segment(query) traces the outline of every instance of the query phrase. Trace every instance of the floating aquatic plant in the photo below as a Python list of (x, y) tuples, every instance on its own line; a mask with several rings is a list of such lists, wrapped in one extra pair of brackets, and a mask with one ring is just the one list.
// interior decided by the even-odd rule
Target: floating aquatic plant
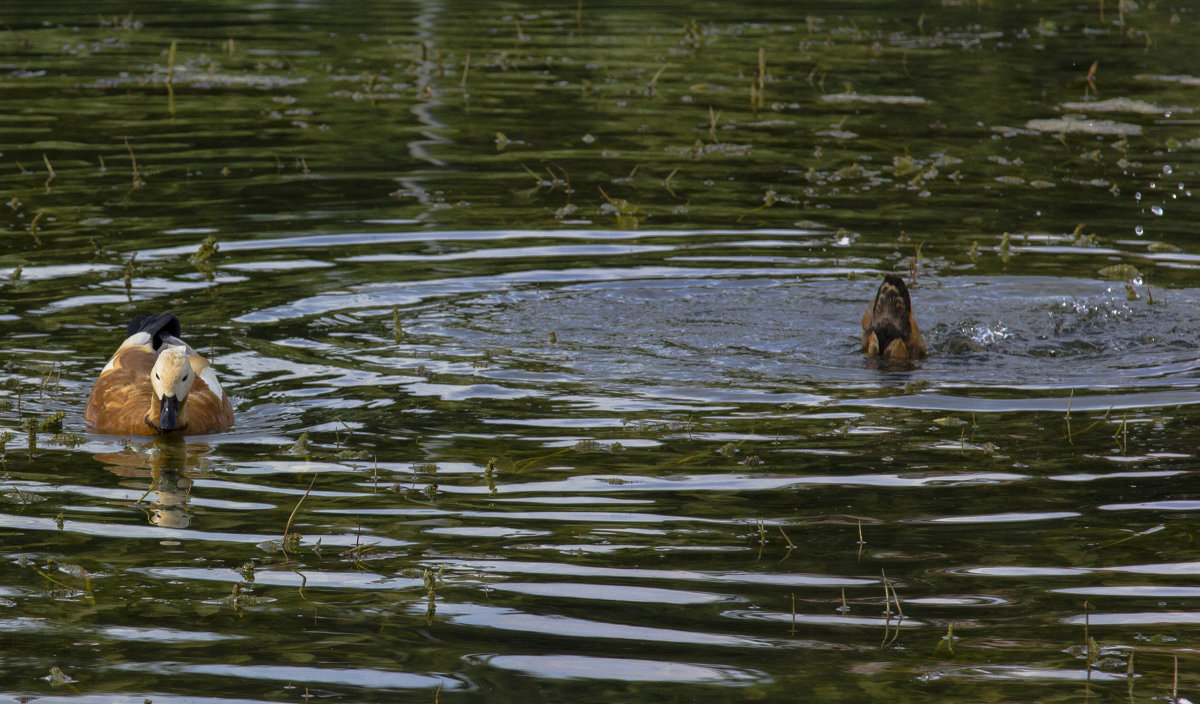
[(1142, 274), (1135, 266), (1128, 264), (1118, 264), (1104, 267), (1100, 269), (1098, 273), (1102, 279), (1112, 281), (1140, 281)]

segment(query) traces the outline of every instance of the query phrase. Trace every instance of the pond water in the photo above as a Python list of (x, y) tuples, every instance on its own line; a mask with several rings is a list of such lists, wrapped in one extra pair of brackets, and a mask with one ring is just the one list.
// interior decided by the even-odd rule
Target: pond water
[[(174, 10), (140, 1), (6, 8), (0, 16), (0, 220), (0, 429), (0, 701), (778, 701), (1200, 701), (1200, 562), (1196, 553), (1200, 268), (1200, 64), (1196, 60), (1197, 9), (1183, 1), (692, 3), (686, 10), (610, 3), (201, 3)], [(233, 431), (185, 440), (111, 437), (88, 432), (81, 409), (132, 315), (170, 310), (182, 319), (185, 338), (213, 360), (238, 414)], [(904, 274), (932, 354), (911, 365), (882, 364), (859, 353), (860, 316), (885, 271)]]

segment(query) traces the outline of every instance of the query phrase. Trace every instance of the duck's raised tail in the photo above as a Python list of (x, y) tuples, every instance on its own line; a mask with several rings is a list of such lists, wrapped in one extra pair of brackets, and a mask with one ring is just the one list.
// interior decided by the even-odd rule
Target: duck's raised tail
[(174, 313), (163, 313), (148, 315), (138, 315), (131, 320), (127, 327), (127, 337), (143, 332), (150, 334), (152, 338), (152, 347), (156, 350), (161, 348), (164, 336), (181, 337), (181, 323)]
[(891, 358), (911, 358), (924, 356), (926, 352), (925, 345), (912, 313), (911, 300), (907, 286), (900, 276), (888, 273), (879, 287), (876, 296), (863, 318), (863, 351)]

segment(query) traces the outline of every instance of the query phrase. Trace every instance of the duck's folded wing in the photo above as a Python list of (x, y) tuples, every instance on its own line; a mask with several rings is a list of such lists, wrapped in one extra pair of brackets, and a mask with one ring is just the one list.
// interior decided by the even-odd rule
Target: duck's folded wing
[(192, 434), (205, 434), (223, 431), (232, 426), (234, 421), (232, 405), (218, 381), (215, 374), (208, 361), (198, 355), (192, 355), (190, 359), (193, 370), (196, 374), (196, 379), (188, 396), (187, 407), (187, 433)]
[(149, 379), (155, 360), (153, 353), (139, 346), (121, 348), (101, 373), (94, 386), (85, 411), (85, 420), (97, 429), (120, 434), (148, 434), (153, 431), (144, 422), (153, 397), (153, 392)]

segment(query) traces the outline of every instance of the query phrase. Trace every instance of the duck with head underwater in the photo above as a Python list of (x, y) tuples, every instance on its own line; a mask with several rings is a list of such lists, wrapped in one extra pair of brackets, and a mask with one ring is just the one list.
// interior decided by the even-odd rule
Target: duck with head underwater
[(171, 433), (186, 435), (210, 434), (226, 430), (233, 425), (233, 409), (209, 362), (180, 338), (181, 324), (172, 312), (157, 315), (137, 316), (127, 326), (127, 337), (97, 378), (86, 407), (85, 419), (97, 432), (124, 435), (161, 435)]
[(887, 274), (880, 285), (874, 298), (862, 318), (862, 350), (868, 354), (881, 356), (890, 360), (908, 360), (925, 357), (926, 345), (913, 315), (909, 291), (903, 279), (896, 274)]

